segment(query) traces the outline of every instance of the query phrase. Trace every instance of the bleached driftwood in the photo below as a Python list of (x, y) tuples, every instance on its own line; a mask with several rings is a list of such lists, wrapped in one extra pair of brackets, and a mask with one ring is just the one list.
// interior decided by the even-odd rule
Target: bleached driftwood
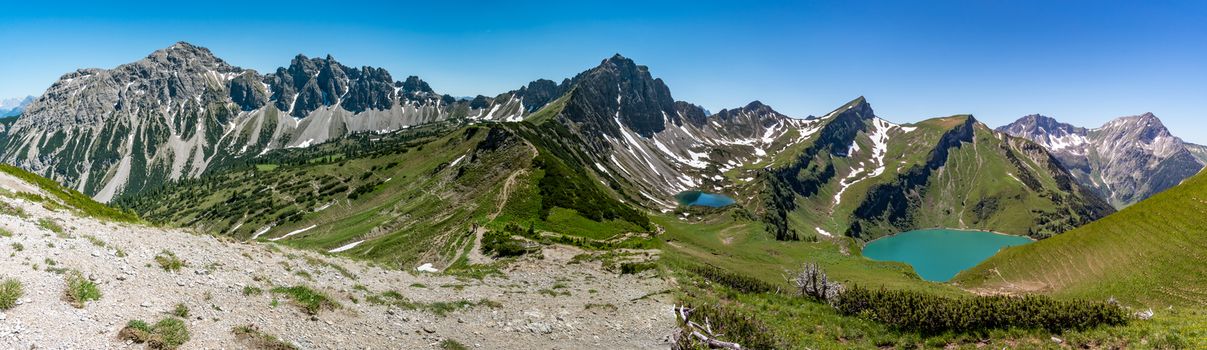
[(690, 317), (693, 310), (685, 306), (674, 306), (678, 317), (690, 331), (692, 337), (714, 349), (727, 349), (738, 350), (743, 349), (739, 343), (722, 341), (718, 339), (720, 335), (713, 332), (709, 320), (705, 318), (703, 325), (691, 320)]

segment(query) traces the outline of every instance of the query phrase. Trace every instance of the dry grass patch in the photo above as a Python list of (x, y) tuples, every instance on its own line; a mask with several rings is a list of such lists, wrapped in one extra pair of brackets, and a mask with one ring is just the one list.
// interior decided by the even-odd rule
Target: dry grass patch
[(231, 330), (237, 341), (242, 343), (250, 349), (265, 350), (297, 350), (298, 348), (292, 344), (288, 343), (276, 336), (262, 332), (256, 325), (236, 326)]

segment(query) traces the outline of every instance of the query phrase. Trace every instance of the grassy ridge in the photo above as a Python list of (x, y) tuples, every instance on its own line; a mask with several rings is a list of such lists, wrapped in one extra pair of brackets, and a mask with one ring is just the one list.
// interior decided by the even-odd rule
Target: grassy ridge
[(1072, 231), (1032, 244), (1009, 248), (977, 266), (958, 275), (953, 281), (968, 287), (1012, 291), (1038, 291), (1073, 297), (1082, 297), (1103, 300), (1112, 296), (1127, 304), (1143, 307), (1164, 308), (1170, 305), (1202, 307), (1207, 306), (1207, 256), (1207, 229), (1203, 224), (1203, 218), (1207, 217), (1207, 176), (1200, 174), (1173, 188), (1107, 217)]
[(131, 212), (117, 209), (95, 201), (86, 195), (72, 189), (64, 187), (56, 182), (8, 164), (0, 164), (0, 170), (36, 186), (53, 196), (66, 205), (79, 210), (86, 215), (95, 218), (124, 222), (139, 222), (138, 216)]

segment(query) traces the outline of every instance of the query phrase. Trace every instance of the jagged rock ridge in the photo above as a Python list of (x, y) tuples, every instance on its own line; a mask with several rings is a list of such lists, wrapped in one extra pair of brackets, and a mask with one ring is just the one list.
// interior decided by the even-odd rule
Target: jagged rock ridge
[(214, 56), (208, 49), (182, 42), (155, 52), (139, 61), (108, 69), (83, 69), (65, 75), (31, 104), (22, 117), (8, 125), (0, 136), (0, 161), (14, 164), (52, 178), (105, 202), (122, 193), (157, 186), (167, 181), (198, 176), (214, 166), (245, 155), (262, 154), (272, 149), (309, 146), (354, 132), (385, 132), (429, 122), (456, 118), (469, 119), (517, 120), (526, 112), (523, 95), (540, 87), (466, 101), (435, 93), (426, 82), (414, 76), (395, 82), (386, 70), (372, 67), (350, 68), (329, 57), (313, 59), (298, 55), (289, 66), (267, 75), (233, 66)]
[(1169, 131), (1152, 112), (1140, 115), (1117, 118), (1098, 128), (1086, 129), (1059, 122), (1052, 118), (1038, 115), (1026, 116), (1011, 124), (997, 128), (1003, 132), (1029, 139), (1047, 148), (1069, 169), (1079, 182), (1101, 192), (1117, 208), (1125, 207), (1178, 184), (1183, 180), (1199, 172), (1203, 167), (1204, 161), (1192, 151), (1202, 147), (1185, 143)]

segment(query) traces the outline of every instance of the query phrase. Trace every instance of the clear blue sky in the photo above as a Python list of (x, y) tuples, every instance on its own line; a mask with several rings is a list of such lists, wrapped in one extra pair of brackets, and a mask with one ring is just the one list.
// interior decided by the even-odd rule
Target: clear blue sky
[(5, 52), (0, 65), (0, 98), (39, 94), (62, 74), (84, 67), (111, 68), (182, 40), (204, 46), (234, 65), (266, 72), (287, 64), (296, 53), (317, 56), (330, 54), (349, 66), (384, 66), (397, 78), (418, 74), (439, 91), (455, 95), (498, 94), (538, 78), (561, 79), (593, 66), (617, 51), (647, 66), (670, 85), (674, 96), (716, 111), (758, 99), (791, 116), (821, 115), (855, 97), (865, 95), (883, 118), (898, 122), (969, 112), (994, 127), (1029, 113), (1040, 113), (1083, 126), (1097, 126), (1114, 117), (1153, 111), (1178, 135), (1194, 142), (1207, 143), (1207, 21), (1206, 1), (856, 1), (795, 2), (749, 1), (707, 2), (612, 1), (583, 5), (576, 1), (538, 2), (488, 2), (374, 4), (356, 1), (267, 3), (249, 1), (166, 2), (126, 5), (57, 2), (10, 2), (0, 9), (0, 44)]

